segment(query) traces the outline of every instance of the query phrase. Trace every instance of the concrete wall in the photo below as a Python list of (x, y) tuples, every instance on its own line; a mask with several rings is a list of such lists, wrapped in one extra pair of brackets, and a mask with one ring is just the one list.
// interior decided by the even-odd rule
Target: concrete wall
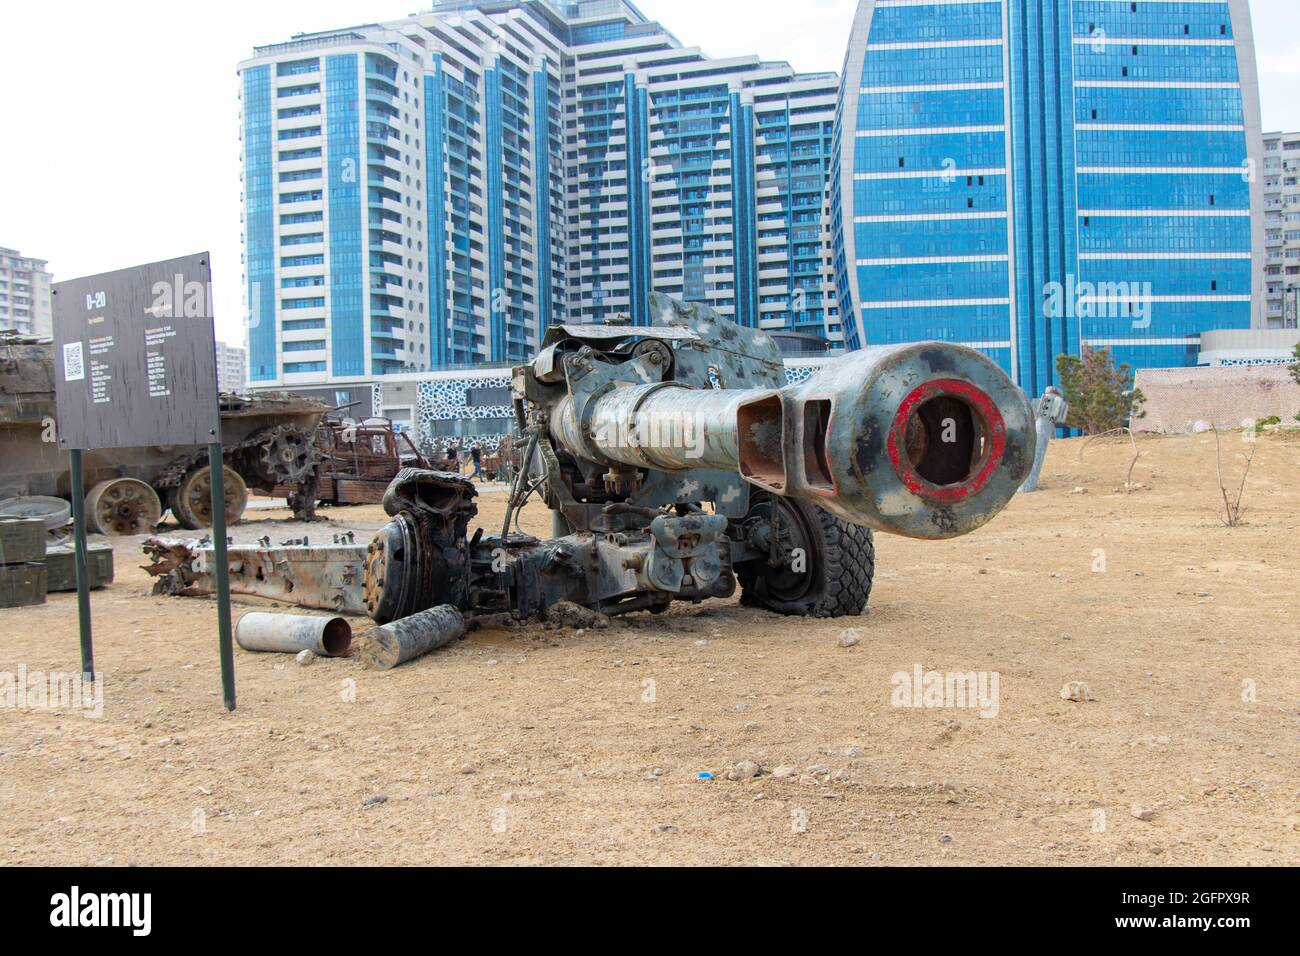
[(1287, 366), (1238, 366), (1137, 370), (1135, 384), (1146, 396), (1145, 417), (1134, 422), (1135, 430), (1168, 433), (1189, 432), (1196, 422), (1203, 421), (1224, 429), (1238, 429), (1246, 419), (1257, 420), (1275, 415), (1281, 417), (1285, 423), (1296, 424), (1295, 418), (1300, 412), (1300, 385), (1293, 380)]

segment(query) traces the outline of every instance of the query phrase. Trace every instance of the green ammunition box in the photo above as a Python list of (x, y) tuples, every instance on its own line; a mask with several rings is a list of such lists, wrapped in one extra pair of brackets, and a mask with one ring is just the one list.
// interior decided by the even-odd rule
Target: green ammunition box
[(45, 560), (46, 534), (43, 522), (39, 519), (0, 516), (0, 565), (23, 564), (31, 562), (41, 562)]
[(47, 573), (45, 563), (30, 562), (29, 563), (0, 565), (0, 608), (11, 608), (45, 604), (47, 589)]
[[(75, 549), (72, 544), (50, 547), (45, 555), (48, 572), (48, 592), (76, 591)], [(114, 580), (114, 551), (109, 545), (89, 545), (87, 551), (87, 566), (90, 589), (97, 589)]]

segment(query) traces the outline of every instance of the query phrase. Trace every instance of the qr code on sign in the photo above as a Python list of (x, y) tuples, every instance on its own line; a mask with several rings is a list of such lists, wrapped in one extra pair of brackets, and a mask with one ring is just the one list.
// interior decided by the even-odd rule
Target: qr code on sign
[(65, 381), (76, 381), (83, 380), (85, 376), (84, 369), (83, 344), (79, 342), (65, 344), (63, 348), (64, 372)]

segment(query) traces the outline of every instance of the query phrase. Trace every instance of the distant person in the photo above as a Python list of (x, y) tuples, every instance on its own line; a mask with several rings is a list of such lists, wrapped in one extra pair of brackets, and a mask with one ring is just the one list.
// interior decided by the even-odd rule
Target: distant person
[(448, 463), (448, 471), (458, 473), (460, 472), (460, 466), (457, 447), (453, 445), (449, 445), (446, 449), (446, 460)]
[(473, 472), (471, 477), (476, 478), (483, 478), (482, 463), (482, 447), (476, 443), (471, 448), (470, 453), (473, 464)]

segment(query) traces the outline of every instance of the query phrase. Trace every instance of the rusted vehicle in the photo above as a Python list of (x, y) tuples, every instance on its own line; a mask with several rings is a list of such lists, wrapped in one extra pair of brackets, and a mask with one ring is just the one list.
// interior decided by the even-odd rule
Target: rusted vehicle
[[(317, 429), (315, 446), (319, 463), (316, 474), (316, 500), (326, 506), (380, 503), (388, 486), (403, 467), (430, 468), (431, 464), (418, 450), (406, 433), (398, 431), (390, 419), (373, 418), (358, 422), (327, 418)], [(295, 493), (294, 485), (282, 484), (273, 493), (287, 497)]]
[[(505, 435), (500, 440), (496, 451), (492, 451), (487, 444), (481, 446), (481, 469), (483, 479), (489, 482), (499, 482), (510, 483), (520, 468), (522, 446), (512, 435)], [(441, 448), (425, 454), (432, 470), (449, 473), (471, 475), (473, 468), (473, 443), (460, 447), (456, 447), (457, 457), (452, 459), (448, 453), (452, 448)]]
[[(206, 446), (153, 446), (149, 447), (85, 451), (86, 511), (90, 531), (111, 535), (150, 533), (168, 509), (183, 527), (193, 529), (211, 526), (211, 478)], [(0, 334), (0, 500), (30, 496), (54, 496), (69, 500), (71, 486), (67, 456), (58, 446), (54, 383), (53, 345), (24, 337)], [(252, 398), (227, 393), (220, 397), (227, 523), (237, 521), (246, 507), (250, 487), (266, 493), (283, 484), (307, 484), (316, 472), (317, 456), (314, 435), (328, 405), (286, 394), (262, 393)]]
[(523, 467), (522, 457), (524, 449), (523, 445), (514, 435), (504, 435), (500, 441), (494, 460), (495, 480), (504, 482), (508, 484), (512, 483)]

